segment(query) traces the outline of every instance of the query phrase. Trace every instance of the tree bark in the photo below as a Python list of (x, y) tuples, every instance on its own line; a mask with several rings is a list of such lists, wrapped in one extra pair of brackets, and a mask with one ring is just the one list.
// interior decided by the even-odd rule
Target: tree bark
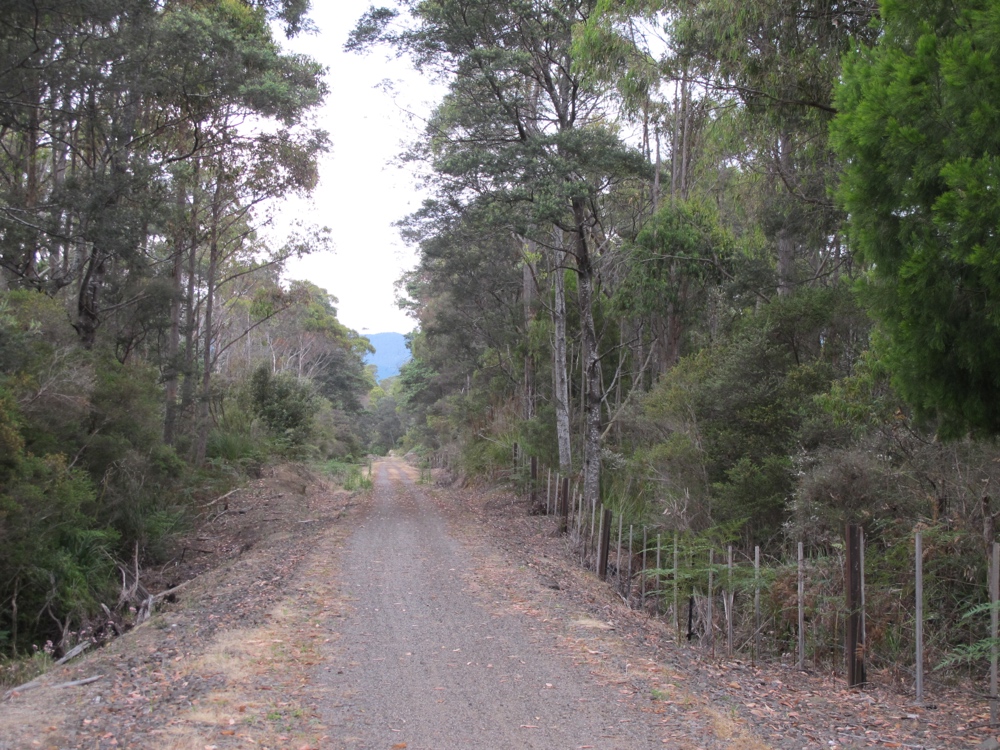
[(525, 249), (522, 268), (522, 295), (524, 314), (525, 337), (524, 346), (524, 382), (523, 405), (523, 420), (528, 421), (534, 418), (536, 409), (536, 393), (534, 352), (531, 341), (531, 331), (535, 313), (535, 276), (532, 261), (536, 252), (536, 246), (533, 240), (524, 241)]
[(586, 373), (583, 398), (584, 416), (583, 477), (585, 502), (592, 508), (597, 507), (600, 501), (601, 445), (601, 409), (602, 401), (600, 363), (593, 307), (594, 285), (594, 270), (587, 239), (586, 208), (583, 199), (574, 198), (572, 202), (575, 226), (574, 249), (578, 278), (578, 295), (581, 326), (582, 355)]
[(170, 310), (170, 324), (167, 343), (167, 368), (164, 374), (165, 406), (163, 437), (166, 444), (173, 445), (175, 438), (177, 411), (177, 397), (179, 378), (180, 324), (181, 316), (184, 249), (186, 241), (184, 214), (186, 191), (178, 183), (176, 196), (177, 224), (174, 241), (174, 253), (171, 274), (171, 287), (173, 294)]
[(201, 393), (198, 405), (198, 427), (194, 458), (197, 465), (203, 464), (206, 456), (210, 417), (211, 385), (211, 376), (214, 365), (213, 328), (213, 318), (217, 270), (219, 258), (219, 232), (221, 217), (221, 207), (224, 178), (219, 164), (211, 211), (211, 223), (209, 247), (209, 261), (205, 286), (204, 334)]
[(201, 184), (200, 169), (200, 162), (195, 160), (194, 170), (190, 244), (188, 259), (186, 301), (187, 309), (184, 330), (185, 343), (183, 360), (181, 367), (184, 377), (181, 392), (179, 411), (184, 414), (189, 410), (194, 398), (196, 347), (196, 336), (198, 325), (198, 306), (196, 294), (199, 236), (199, 212)]
[[(777, 292), (779, 296), (790, 296), (794, 289), (795, 277), (795, 263), (797, 244), (793, 228), (784, 225), (777, 233), (777, 269), (778, 279)], [(778, 167), (785, 180), (789, 180), (793, 174), (791, 160), (791, 146), (789, 137), (787, 133), (782, 133), (779, 137), (779, 160)]]
[(554, 333), (553, 352), (553, 380), (554, 394), (553, 398), (556, 414), (556, 427), (559, 455), (560, 471), (565, 476), (570, 475), (572, 468), (569, 404), (565, 288), (562, 241), (562, 230), (555, 229), (556, 249), (553, 260), (554, 288), (554, 301), (552, 312)]

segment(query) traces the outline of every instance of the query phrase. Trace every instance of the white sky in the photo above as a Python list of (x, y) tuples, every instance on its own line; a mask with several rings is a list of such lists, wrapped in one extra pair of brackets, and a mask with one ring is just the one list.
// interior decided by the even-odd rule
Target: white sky
[[(431, 85), (414, 72), (406, 59), (393, 59), (388, 49), (362, 55), (343, 52), (348, 33), (374, 0), (313, 0), (312, 17), (320, 33), (302, 36), (286, 43), (291, 50), (309, 55), (328, 68), (327, 82), (330, 90), (325, 107), (318, 113), (318, 126), (328, 131), (334, 149), (321, 162), (319, 184), (310, 201), (290, 201), (279, 208), (278, 228), (294, 221), (331, 228), (335, 253), (314, 254), (288, 264), (285, 278), (310, 280), (339, 299), (338, 316), (342, 323), (362, 333), (394, 332), (406, 333), (413, 329), (415, 322), (396, 307), (394, 282), (417, 261), (413, 251), (404, 245), (392, 223), (417, 209), (422, 201), (411, 173), (390, 163), (421, 130), (422, 119), (443, 95), (445, 89)], [(393, 92), (383, 90), (382, 81), (391, 81)]]

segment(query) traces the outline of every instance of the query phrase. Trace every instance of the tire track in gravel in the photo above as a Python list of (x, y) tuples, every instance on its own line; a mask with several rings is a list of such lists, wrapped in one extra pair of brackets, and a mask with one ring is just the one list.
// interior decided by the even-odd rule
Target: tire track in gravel
[(413, 479), (415, 470), (396, 461), (377, 463), (373, 507), (347, 542), (338, 565), (342, 596), (349, 610), (334, 626), (339, 634), (317, 678), (325, 697), (320, 712), (334, 748), (408, 748), (414, 750), (525, 748), (596, 748), (611, 750), (672, 746), (640, 704), (599, 685), (593, 674), (556, 651), (552, 636), (520, 614), (498, 614), (469, 590), (464, 570), (470, 563), (459, 542), (449, 535), (444, 517)]

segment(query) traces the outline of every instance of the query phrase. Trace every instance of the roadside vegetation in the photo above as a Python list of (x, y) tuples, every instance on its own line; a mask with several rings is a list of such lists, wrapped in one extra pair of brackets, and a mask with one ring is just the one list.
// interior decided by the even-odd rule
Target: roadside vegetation
[(360, 51), (388, 48), (410, 56), (421, 70), (450, 82), (450, 89), (408, 156), (426, 166), (433, 197), (402, 223), (403, 234), (420, 252), (419, 264), (402, 282), (420, 331), (411, 339), (412, 358), (382, 400), (386, 444), (441, 456), (464, 475), (510, 476), (516, 449), (577, 480), (588, 508), (600, 502), (667, 539), (678, 533), (685, 560), (731, 544), (746, 561), (758, 545), (772, 565), (772, 646), (778, 654), (794, 646), (794, 566), (783, 567), (803, 540), (810, 560), (810, 622), (817, 641), (836, 649), (843, 637), (842, 577), (845, 523), (864, 525), (872, 595), (868, 602), (869, 648), (877, 667), (912, 664), (913, 533), (923, 530), (929, 664), (941, 664), (988, 635), (986, 570), (998, 513), (998, 324), (995, 308), (997, 110), (989, 105), (1000, 71), (987, 53), (1000, 30), (990, 3), (803, 2), (567, 2), (475, 4), (446, 0), (373, 10), (359, 21), (348, 47)]
[[(327, 229), (301, 226), (278, 245), (261, 238), (269, 201), (313, 188), (317, 157), (329, 147), (324, 134), (311, 125), (310, 114), (327, 92), (319, 64), (283, 51), (279, 39), (308, 25), (304, 3), (188, 3), (54, 2), (42, 8), (14, 4), (0, 21), (0, 244), (0, 682), (11, 685), (57, 658), (82, 639), (108, 637), (127, 627), (146, 598), (141, 569), (168, 562), (173, 537), (194, 525), (203, 509), (275, 460), (354, 462), (364, 459), (369, 441), (363, 405), (375, 380), (362, 361), (370, 343), (338, 321), (335, 298), (309, 282), (281, 280), (285, 259), (327, 247)], [(354, 467), (346, 479), (360, 488), (367, 477)]]

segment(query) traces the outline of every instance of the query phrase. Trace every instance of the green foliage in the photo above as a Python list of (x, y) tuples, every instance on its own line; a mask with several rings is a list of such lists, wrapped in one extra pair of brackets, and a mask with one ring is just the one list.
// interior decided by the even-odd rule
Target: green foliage
[[(279, 284), (280, 259), (322, 245), (322, 230), (272, 250), (256, 235), (251, 208), (266, 200), (311, 188), (316, 179), (316, 158), (327, 146), (326, 136), (304, 120), (326, 93), (321, 66), (304, 56), (285, 52), (276, 38), (276, 20), (291, 34), (308, 27), (306, 0), (225, 1), (158, 6), (142, 1), (55, 2), (41, 9), (14, 4), (0, 26), (0, 61), (6, 73), (0, 86), (0, 237), (0, 528), (0, 650), (22, 652), (39, 639), (56, 640), (85, 625), (98, 604), (117, 601), (119, 559), (148, 564), (167, 552), (169, 537), (188, 522), (185, 503), (272, 455), (275, 445), (334, 456), (361, 452), (358, 397), (372, 385), (360, 359), (367, 342), (337, 322), (333, 299), (309, 283)], [(257, 390), (259, 413), (245, 384), (257, 362), (275, 357), (286, 370), (307, 374), (309, 383), (279, 372)], [(270, 342), (292, 342), (290, 351), (267, 351), (253, 337), (266, 331)], [(250, 119), (262, 126), (237, 138), (232, 124)], [(200, 460), (203, 447), (210, 463), (195, 471), (185, 458)]]
[(559, 466), (554, 407), (550, 404), (543, 404), (530, 420), (521, 422), (518, 437), (518, 443), (527, 455), (536, 456), (542, 465), (553, 466)]
[(694, 308), (682, 311), (689, 316), (698, 310), (690, 300), (702, 297), (691, 293), (693, 287), (701, 288), (721, 280), (724, 265), (732, 252), (733, 240), (719, 224), (717, 214), (706, 206), (693, 202), (664, 203), (656, 215), (646, 222), (632, 246), (629, 266), (630, 274), (616, 290), (616, 312), (632, 314), (647, 314), (660, 309), (666, 303)]
[(645, 474), (660, 485), (667, 515), (673, 517), (677, 528), (703, 528), (746, 518), (748, 537), (763, 542), (777, 535), (787, 517), (787, 504), (794, 490), (793, 456), (800, 450), (838, 437), (835, 429), (814, 399), (827, 390), (836, 372), (854, 357), (843, 330), (853, 308), (843, 289), (815, 289), (772, 301), (755, 315), (748, 316), (714, 346), (682, 359), (653, 389), (642, 406), (642, 416), (633, 424), (634, 438), (642, 443), (635, 455)]
[(366, 475), (361, 468), (356, 466), (352, 466), (345, 475), (343, 481), (343, 485), (344, 489), (349, 491), (366, 490), (372, 489), (373, 485), (373, 481), (371, 477), (370, 466)]
[(0, 630), (7, 632), (10, 649), (15, 651), (40, 632), (57, 641), (62, 640), (64, 624), (80, 623), (97, 610), (99, 601), (106, 600), (115, 589), (115, 567), (112, 555), (120, 534), (99, 523), (94, 486), (84, 472), (69, 468), (64, 457), (56, 455), (37, 457), (22, 451), (14, 456), (14, 466), (0, 480), (0, 597), (5, 601), (16, 603), (16, 619), (13, 606), (0, 610)]
[(517, 440), (516, 432), (508, 431), (507, 433), (493, 437), (481, 436), (481, 439), (464, 443), (460, 457), (461, 467), (468, 475), (495, 477), (508, 471), (512, 465), (514, 444)]
[(394, 397), (385, 395), (375, 401), (369, 414), (370, 424), (370, 451), (379, 455), (383, 455), (396, 446), (405, 433), (398, 411), (397, 403)]
[(348, 491), (364, 491), (373, 489), (372, 468), (370, 463), (363, 466), (356, 464), (343, 462), (335, 459), (326, 462), (323, 466), (324, 470), (340, 482), (343, 488)]
[(839, 156), (846, 164), (839, 195), (850, 217), (850, 233), (858, 253), (869, 269), (861, 292), (888, 337), (884, 355), (896, 389), (921, 417), (938, 419), (938, 431), (945, 437), (957, 437), (969, 430), (984, 434), (1000, 433), (1000, 387), (994, 374), (1000, 369), (1000, 324), (993, 301), (1000, 291), (995, 260), (999, 249), (995, 226), (1000, 190), (996, 167), (1000, 128), (1000, 71), (994, 50), (1000, 38), (1000, 20), (992, 3), (974, 0), (948, 4), (885, 2), (878, 42), (848, 56), (837, 96), (838, 115), (832, 129)]
[(285, 373), (273, 374), (269, 366), (262, 364), (253, 373), (250, 383), (250, 392), (253, 408), (264, 423), (273, 437), (292, 447), (305, 445), (311, 436), (314, 428), (314, 416), (317, 405), (314, 388), (310, 383)]
[(250, 435), (218, 429), (214, 429), (209, 433), (206, 456), (210, 459), (223, 459), (234, 464), (244, 461), (258, 461), (264, 458), (265, 452), (260, 440)]
[[(676, 542), (678, 565), (675, 578), (672, 564), (658, 569), (651, 565), (646, 568), (646, 578), (665, 580), (661, 591), (664, 597), (671, 596), (675, 580), (681, 597), (686, 597), (693, 591), (706, 596), (709, 591), (709, 574), (712, 573), (712, 590), (716, 594), (724, 588), (742, 595), (752, 591), (758, 585), (765, 589), (774, 577), (774, 571), (765, 569), (760, 579), (755, 579), (753, 568), (745, 565), (734, 565), (731, 589), (726, 557), (727, 546), (735, 542), (739, 535), (739, 523), (731, 523), (716, 527), (697, 534), (689, 532), (659, 534), (660, 558), (672, 561)], [(655, 561), (657, 553), (657, 534), (648, 535), (645, 555), (647, 560)], [(710, 565), (710, 552), (713, 560)]]
[(817, 403), (834, 418), (839, 425), (849, 426), (858, 436), (870, 429), (895, 422), (905, 421), (906, 417), (902, 412), (903, 404), (890, 385), (891, 376), (884, 358), (879, 353), (885, 346), (884, 338), (875, 331), (870, 348), (861, 353), (850, 375), (832, 383), (829, 392), (817, 397)]

